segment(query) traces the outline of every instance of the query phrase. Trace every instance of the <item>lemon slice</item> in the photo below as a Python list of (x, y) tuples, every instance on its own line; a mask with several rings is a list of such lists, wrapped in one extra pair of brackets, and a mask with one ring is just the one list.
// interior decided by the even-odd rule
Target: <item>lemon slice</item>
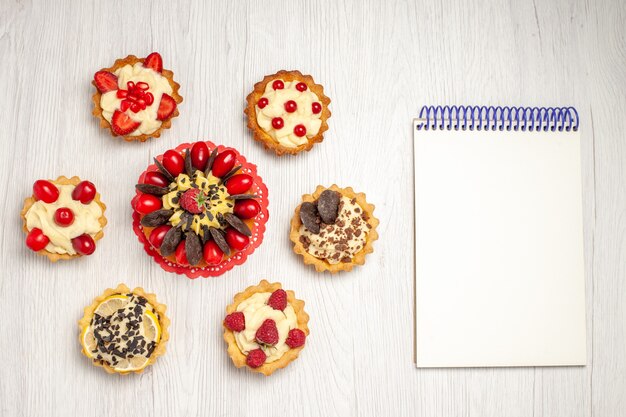
[(144, 335), (145, 339), (149, 342), (153, 341), (158, 344), (161, 334), (161, 328), (158, 319), (154, 313), (150, 311), (145, 311), (143, 319), (143, 323)]
[(107, 317), (111, 315), (121, 308), (123, 308), (127, 304), (129, 296), (118, 294), (107, 297), (107, 298), (99, 304), (94, 313), (102, 316)]
[(87, 326), (83, 331), (81, 340), (84, 351), (89, 358), (93, 358), (92, 352), (96, 349), (97, 345), (93, 332), (92, 326)]
[(136, 356), (129, 359), (120, 359), (116, 366), (113, 368), (117, 371), (124, 372), (128, 372), (140, 370), (146, 367), (148, 363), (149, 359), (143, 356)]

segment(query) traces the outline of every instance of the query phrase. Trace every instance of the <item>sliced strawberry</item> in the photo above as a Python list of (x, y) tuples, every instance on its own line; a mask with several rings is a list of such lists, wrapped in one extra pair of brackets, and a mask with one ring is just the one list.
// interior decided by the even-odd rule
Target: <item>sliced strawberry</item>
[(110, 72), (106, 71), (97, 71), (94, 76), (94, 81), (98, 89), (101, 93), (105, 93), (109, 91), (113, 91), (118, 89), (118, 79), (116, 75)]
[(133, 120), (125, 113), (118, 110), (116, 110), (112, 117), (111, 123), (112, 129), (115, 134), (123, 136), (128, 134), (132, 132), (138, 128), (140, 123)]
[(163, 121), (170, 117), (175, 110), (177, 105), (176, 101), (169, 95), (164, 93), (162, 96), (157, 113), (157, 119)]
[(147, 58), (144, 60), (143, 65), (148, 68), (150, 68), (157, 72), (162, 72), (163, 68), (163, 63), (162, 58), (160, 54), (156, 52), (152, 52), (154, 53), (149, 54)]

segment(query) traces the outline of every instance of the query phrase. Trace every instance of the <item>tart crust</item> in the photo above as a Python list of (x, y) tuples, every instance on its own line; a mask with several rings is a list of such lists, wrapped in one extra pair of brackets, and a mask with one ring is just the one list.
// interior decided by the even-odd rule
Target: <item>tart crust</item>
[[(96, 193), (94, 200), (102, 209), (102, 215), (98, 220), (101, 226), (101, 230), (93, 237), (95, 243), (104, 236), (103, 230), (107, 222), (105, 215), (106, 206), (100, 199), (100, 193)], [(42, 248), (37, 254), (48, 257), (50, 261), (55, 262), (59, 260), (67, 260), (76, 258), (84, 256), (78, 253), (73, 255), (67, 254), (60, 254), (49, 252)], [(28, 211), (37, 200), (32, 196), (26, 198), (20, 214), (23, 222), (23, 231), (28, 235), (29, 231), (27, 227), (27, 222), (26, 215)], [(56, 180), (50, 180), (52, 183), (60, 185), (78, 185), (82, 180), (76, 176), (69, 178), (60, 175)]]
[(365, 193), (355, 193), (351, 187), (341, 188), (334, 184), (329, 187), (318, 185), (313, 194), (306, 194), (302, 196), (302, 202), (313, 202), (327, 189), (335, 191), (348, 198), (355, 199), (357, 203), (368, 217), (367, 222), (371, 227), (369, 231), (363, 248), (353, 256), (351, 262), (332, 264), (323, 259), (319, 259), (308, 253), (299, 239), (300, 237), (299, 229), (302, 224), (300, 217), (300, 210), (302, 203), (296, 207), (291, 223), (290, 235), (290, 239), (294, 244), (293, 250), (297, 254), (302, 256), (305, 264), (314, 266), (317, 272), (329, 271), (334, 274), (340, 271), (351, 271), (355, 265), (363, 265), (367, 254), (373, 252), (373, 242), (379, 238), (376, 229), (380, 221), (373, 214), (375, 207), (374, 205), (367, 203)]
[[(246, 361), (247, 357), (240, 351), (235, 338), (234, 333), (223, 325), (224, 329), (223, 337), (228, 346), (227, 351), (234, 364), (237, 368), (246, 367), (251, 371), (260, 373), (268, 376), (277, 370), (285, 367), (297, 358), (300, 352), (306, 344), (300, 347), (290, 349), (286, 352), (277, 360), (273, 362), (264, 364), (260, 367), (254, 368), (247, 366)], [(263, 279), (258, 285), (248, 287), (242, 292), (236, 294), (232, 303), (226, 307), (227, 315), (235, 312), (239, 304), (256, 293), (271, 292), (282, 288), (282, 283), (270, 283)], [(308, 326), (309, 316), (304, 310), (304, 301), (295, 298), (295, 293), (290, 290), (286, 290), (288, 303), (292, 306), (296, 315), (298, 328), (304, 332), (308, 340), (309, 330)]]
[[(169, 339), (169, 335), (168, 328), (170, 324), (170, 320), (165, 314), (167, 306), (158, 302), (155, 294), (145, 292), (143, 288), (137, 287), (131, 291), (125, 284), (121, 283), (115, 289), (107, 288), (102, 295), (95, 298), (92, 304), (84, 308), (84, 316), (78, 321), (79, 331), (78, 339), (81, 347), (81, 353), (92, 360), (94, 366), (102, 367), (107, 373), (111, 374), (116, 373), (122, 375), (126, 375), (130, 373), (140, 374), (149, 366), (155, 363), (156, 359), (165, 353), (166, 349), (166, 344)], [(96, 309), (101, 302), (111, 295), (122, 294), (126, 294), (131, 293), (146, 298), (158, 313), (160, 328), (161, 326), (161, 337), (146, 365), (141, 369), (133, 371), (119, 371), (113, 368), (107, 363), (101, 360), (93, 360), (85, 350), (81, 339), (84, 330), (90, 325)]]
[[(244, 111), (248, 119), (247, 127), (252, 131), (254, 139), (264, 145), (265, 149), (273, 150), (277, 155), (290, 154), (294, 155), (303, 151), (308, 151), (317, 143), (323, 141), (323, 134), (328, 128), (327, 119), (332, 115), (328, 107), (331, 101), (324, 93), (322, 85), (316, 84), (311, 75), (304, 75), (299, 71), (295, 70), (291, 71), (282, 70), (272, 75), (266, 75), (262, 81), (258, 82), (254, 85), (254, 89), (247, 97), (247, 106)], [(310, 90), (318, 96), (323, 105), (320, 118), (321, 124), (319, 131), (314, 137), (308, 139), (307, 143), (292, 148), (283, 146), (263, 130), (257, 123), (255, 106), (258, 101), (264, 94), (266, 85), (276, 79), (281, 79), (289, 82), (297, 80), (305, 82)]]
[[(171, 97), (176, 101), (177, 107), (169, 118), (163, 121), (160, 127), (154, 133), (134, 136), (121, 136), (124, 140), (129, 142), (136, 141), (144, 142), (150, 138), (157, 138), (161, 136), (162, 131), (171, 127), (172, 119), (179, 115), (178, 106), (184, 99), (179, 93), (180, 85), (173, 80), (174, 73), (169, 70), (163, 69), (161, 73), (168, 81), (172, 89)], [(119, 136), (113, 130), (110, 123), (106, 120), (102, 114), (102, 109), (100, 103), (102, 94), (96, 86), (95, 81), (91, 81), (95, 88), (95, 92), (92, 97), (94, 107), (92, 113), (97, 118), (100, 120), (100, 127), (109, 130), (112, 136)], [(103, 68), (98, 71), (104, 71), (113, 72), (122, 67), (128, 64), (133, 65), (139, 62), (144, 62), (146, 58), (139, 58), (133, 55), (130, 55), (125, 58), (115, 60), (114, 65), (108, 68)]]

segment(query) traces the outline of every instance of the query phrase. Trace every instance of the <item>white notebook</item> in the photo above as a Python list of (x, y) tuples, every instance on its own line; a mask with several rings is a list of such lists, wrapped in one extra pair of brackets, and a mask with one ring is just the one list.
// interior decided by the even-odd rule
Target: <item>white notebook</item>
[(424, 107), (419, 118), (414, 121), (415, 215), (415, 360), (417, 367), (562, 366), (586, 364), (585, 291), (583, 249), (580, 144), (577, 112), (572, 108), (447, 107)]

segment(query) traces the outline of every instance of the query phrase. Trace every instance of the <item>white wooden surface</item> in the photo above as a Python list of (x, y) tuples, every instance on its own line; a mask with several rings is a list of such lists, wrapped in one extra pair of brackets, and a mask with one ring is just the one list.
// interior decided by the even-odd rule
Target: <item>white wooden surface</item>
[[(626, 77), (626, 3), (622, 1), (388, 1), (194, 1), (181, 3), (153, 1), (34, 1), (0, 0), (0, 196), (0, 255), (0, 416), (204, 415), (225, 416), (290, 415), (309, 416), (623, 416), (626, 412)], [(588, 367), (581, 368), (415, 370), (412, 360), (412, 262), (411, 121), (422, 104), (575, 105), (581, 112), (588, 328)], [(219, 278), (193, 281), (162, 271), (142, 250), (131, 229), (130, 200), (137, 177), (153, 156), (193, 138), (233, 145), (257, 165), (270, 190), (270, 219), (264, 243), (245, 265)], [(168, 353), (142, 376), (116, 377), (91, 366), (79, 352), (76, 323), (85, 305), (106, 288), (122, 282), (154, 291), (168, 306), (172, 324)], [(266, 379), (231, 366), (220, 332), (224, 308), (236, 292), (262, 278), (281, 281), (307, 302), (312, 334), (302, 356), (288, 368)], [(366, 192), (381, 221), (379, 239), (364, 268), (335, 277), (315, 273), (292, 254), (287, 234), (289, 220), (301, 194), (334, 182)], [(147, 144), (123, 143), (99, 129), (91, 114), (92, 73), (126, 54), (144, 55), (159, 50), (182, 86), (181, 114), (170, 131)], [(106, 235), (91, 258), (52, 264), (26, 250), (18, 212), (35, 179), (77, 175), (95, 182), (108, 206)], [(243, 116), (244, 98), (257, 80), (280, 69), (300, 69), (325, 86), (333, 114), (325, 141), (311, 152), (291, 158), (276, 158), (251, 140)]]

